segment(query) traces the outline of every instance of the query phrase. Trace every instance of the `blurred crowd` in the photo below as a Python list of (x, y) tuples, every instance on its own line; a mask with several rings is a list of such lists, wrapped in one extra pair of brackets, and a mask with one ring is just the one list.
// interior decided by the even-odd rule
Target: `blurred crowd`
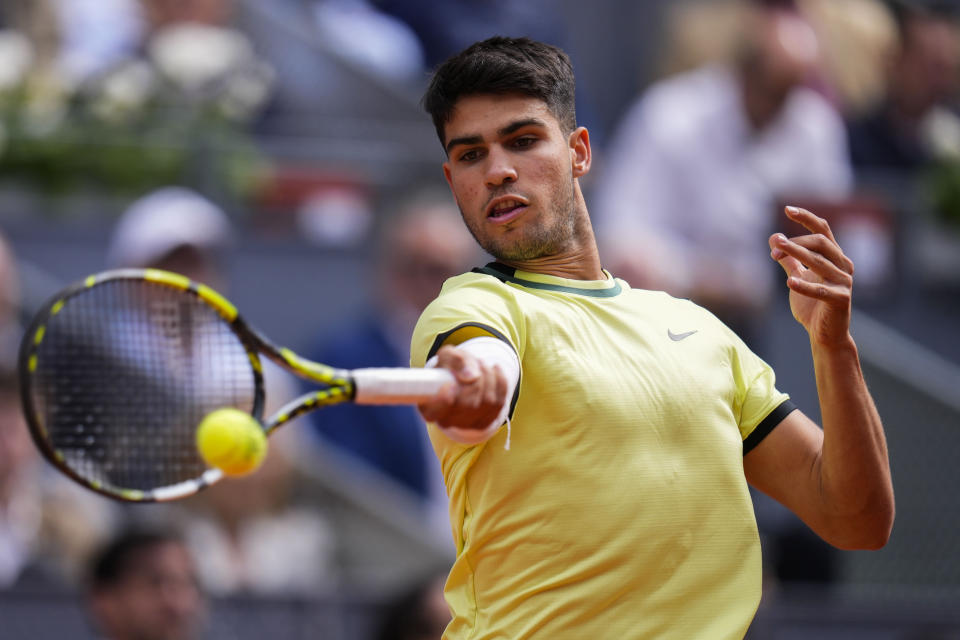
[[(782, 223), (779, 209), (787, 203), (807, 206), (830, 219), (841, 244), (857, 265), (865, 297), (892, 290), (913, 250), (927, 284), (960, 292), (960, 24), (954, 4), (919, 0), (690, 0), (665, 4), (655, 76), (644, 82), (595, 150), (595, 170), (586, 187), (606, 268), (634, 286), (659, 289), (700, 302), (729, 324), (762, 356), (767, 348), (763, 321), (778, 292), (765, 238)], [(53, 584), (83, 590), (91, 623), (104, 638), (195, 638), (203, 635), (207, 598), (245, 595), (311, 597), (353, 587), (345, 569), (354, 533), (338, 524), (338, 509), (308, 490), (313, 468), (330, 458), (401, 495), (429, 538), (449, 541), (445, 488), (419, 416), (411, 407), (333, 407), (274, 437), (265, 467), (247, 478), (226, 481), (181, 504), (131, 508), (86, 492), (42, 465), (19, 410), (15, 353), (27, 318), (16, 248), (0, 236), (0, 590)], [(98, 111), (113, 119), (145, 105), (153, 71), (175, 82), (195, 100), (211, 96), (255, 140), (263, 122), (293, 105), (302, 110), (316, 92), (340, 90), (274, 42), (258, 50), (257, 30), (239, 18), (254, 3), (235, 0), (5, 0), (0, 9), (0, 184), (10, 135), (5, 108), (29, 87), (30, 136), (49, 136), (66, 103), (53, 98), (96, 83), (106, 91)], [(319, 244), (316, 250), (369, 248), (369, 304), (342, 317), (342, 328), (292, 345), (309, 357), (341, 367), (406, 366), (412, 325), (446, 278), (482, 263), (449, 195), (428, 179), (381, 203), (371, 185), (312, 185), (281, 201), (300, 210), (300, 232)], [(286, 0), (324, 51), (349, 68), (385, 84), (419, 90), (428, 68), (471, 42), (492, 34), (526, 35), (564, 46), (569, 30), (551, 2), (445, 0)], [(103, 257), (102, 267), (155, 267), (178, 271), (230, 294), (229, 262), (250, 228), (242, 215), (263, 201), (242, 202), (200, 175), (128, 192)], [(832, 583), (838, 578), (834, 557), (797, 522), (757, 495), (757, 509), (771, 583)], [(445, 621), (439, 575), (423, 568), (390, 585), (377, 638), (436, 638)], [(267, 414), (303, 389), (284, 372), (267, 368)], [(910, 241), (932, 234), (949, 247), (938, 254)], [(590, 94), (578, 97), (581, 116), (595, 114)], [(453, 552), (440, 543), (437, 558)]]

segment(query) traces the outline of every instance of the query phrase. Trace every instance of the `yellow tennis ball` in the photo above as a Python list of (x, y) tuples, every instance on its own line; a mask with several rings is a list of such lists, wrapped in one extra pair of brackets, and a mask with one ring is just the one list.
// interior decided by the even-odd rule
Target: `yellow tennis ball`
[(267, 440), (263, 430), (257, 421), (247, 413), (234, 408), (222, 408), (209, 413), (199, 424), (196, 434), (196, 440), (198, 451), (206, 463), (223, 471), (225, 475), (234, 476), (245, 475), (257, 469), (263, 461), (267, 452)]

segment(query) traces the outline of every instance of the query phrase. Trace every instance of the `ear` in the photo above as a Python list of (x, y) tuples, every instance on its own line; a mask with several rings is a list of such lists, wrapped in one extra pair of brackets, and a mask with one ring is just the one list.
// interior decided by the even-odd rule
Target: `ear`
[(568, 140), (571, 156), (573, 175), (576, 179), (582, 177), (588, 173), (591, 167), (592, 157), (588, 130), (582, 126), (575, 129), (570, 135)]

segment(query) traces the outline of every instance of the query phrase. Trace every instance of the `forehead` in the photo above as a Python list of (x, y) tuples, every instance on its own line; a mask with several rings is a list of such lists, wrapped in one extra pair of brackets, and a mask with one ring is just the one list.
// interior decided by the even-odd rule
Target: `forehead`
[(454, 138), (475, 136), (492, 137), (501, 129), (521, 120), (532, 119), (539, 120), (559, 129), (559, 123), (545, 102), (537, 98), (515, 94), (482, 94), (466, 96), (458, 100), (445, 127), (446, 141)]

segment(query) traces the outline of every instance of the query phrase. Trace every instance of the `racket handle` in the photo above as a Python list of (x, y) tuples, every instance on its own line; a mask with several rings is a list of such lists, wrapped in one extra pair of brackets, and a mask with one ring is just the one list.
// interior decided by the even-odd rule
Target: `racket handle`
[(441, 368), (362, 368), (351, 371), (355, 385), (355, 396), (354, 400), (357, 404), (372, 405), (389, 405), (416, 404), (433, 398), (443, 386), (456, 382), (453, 376), (448, 370)]

